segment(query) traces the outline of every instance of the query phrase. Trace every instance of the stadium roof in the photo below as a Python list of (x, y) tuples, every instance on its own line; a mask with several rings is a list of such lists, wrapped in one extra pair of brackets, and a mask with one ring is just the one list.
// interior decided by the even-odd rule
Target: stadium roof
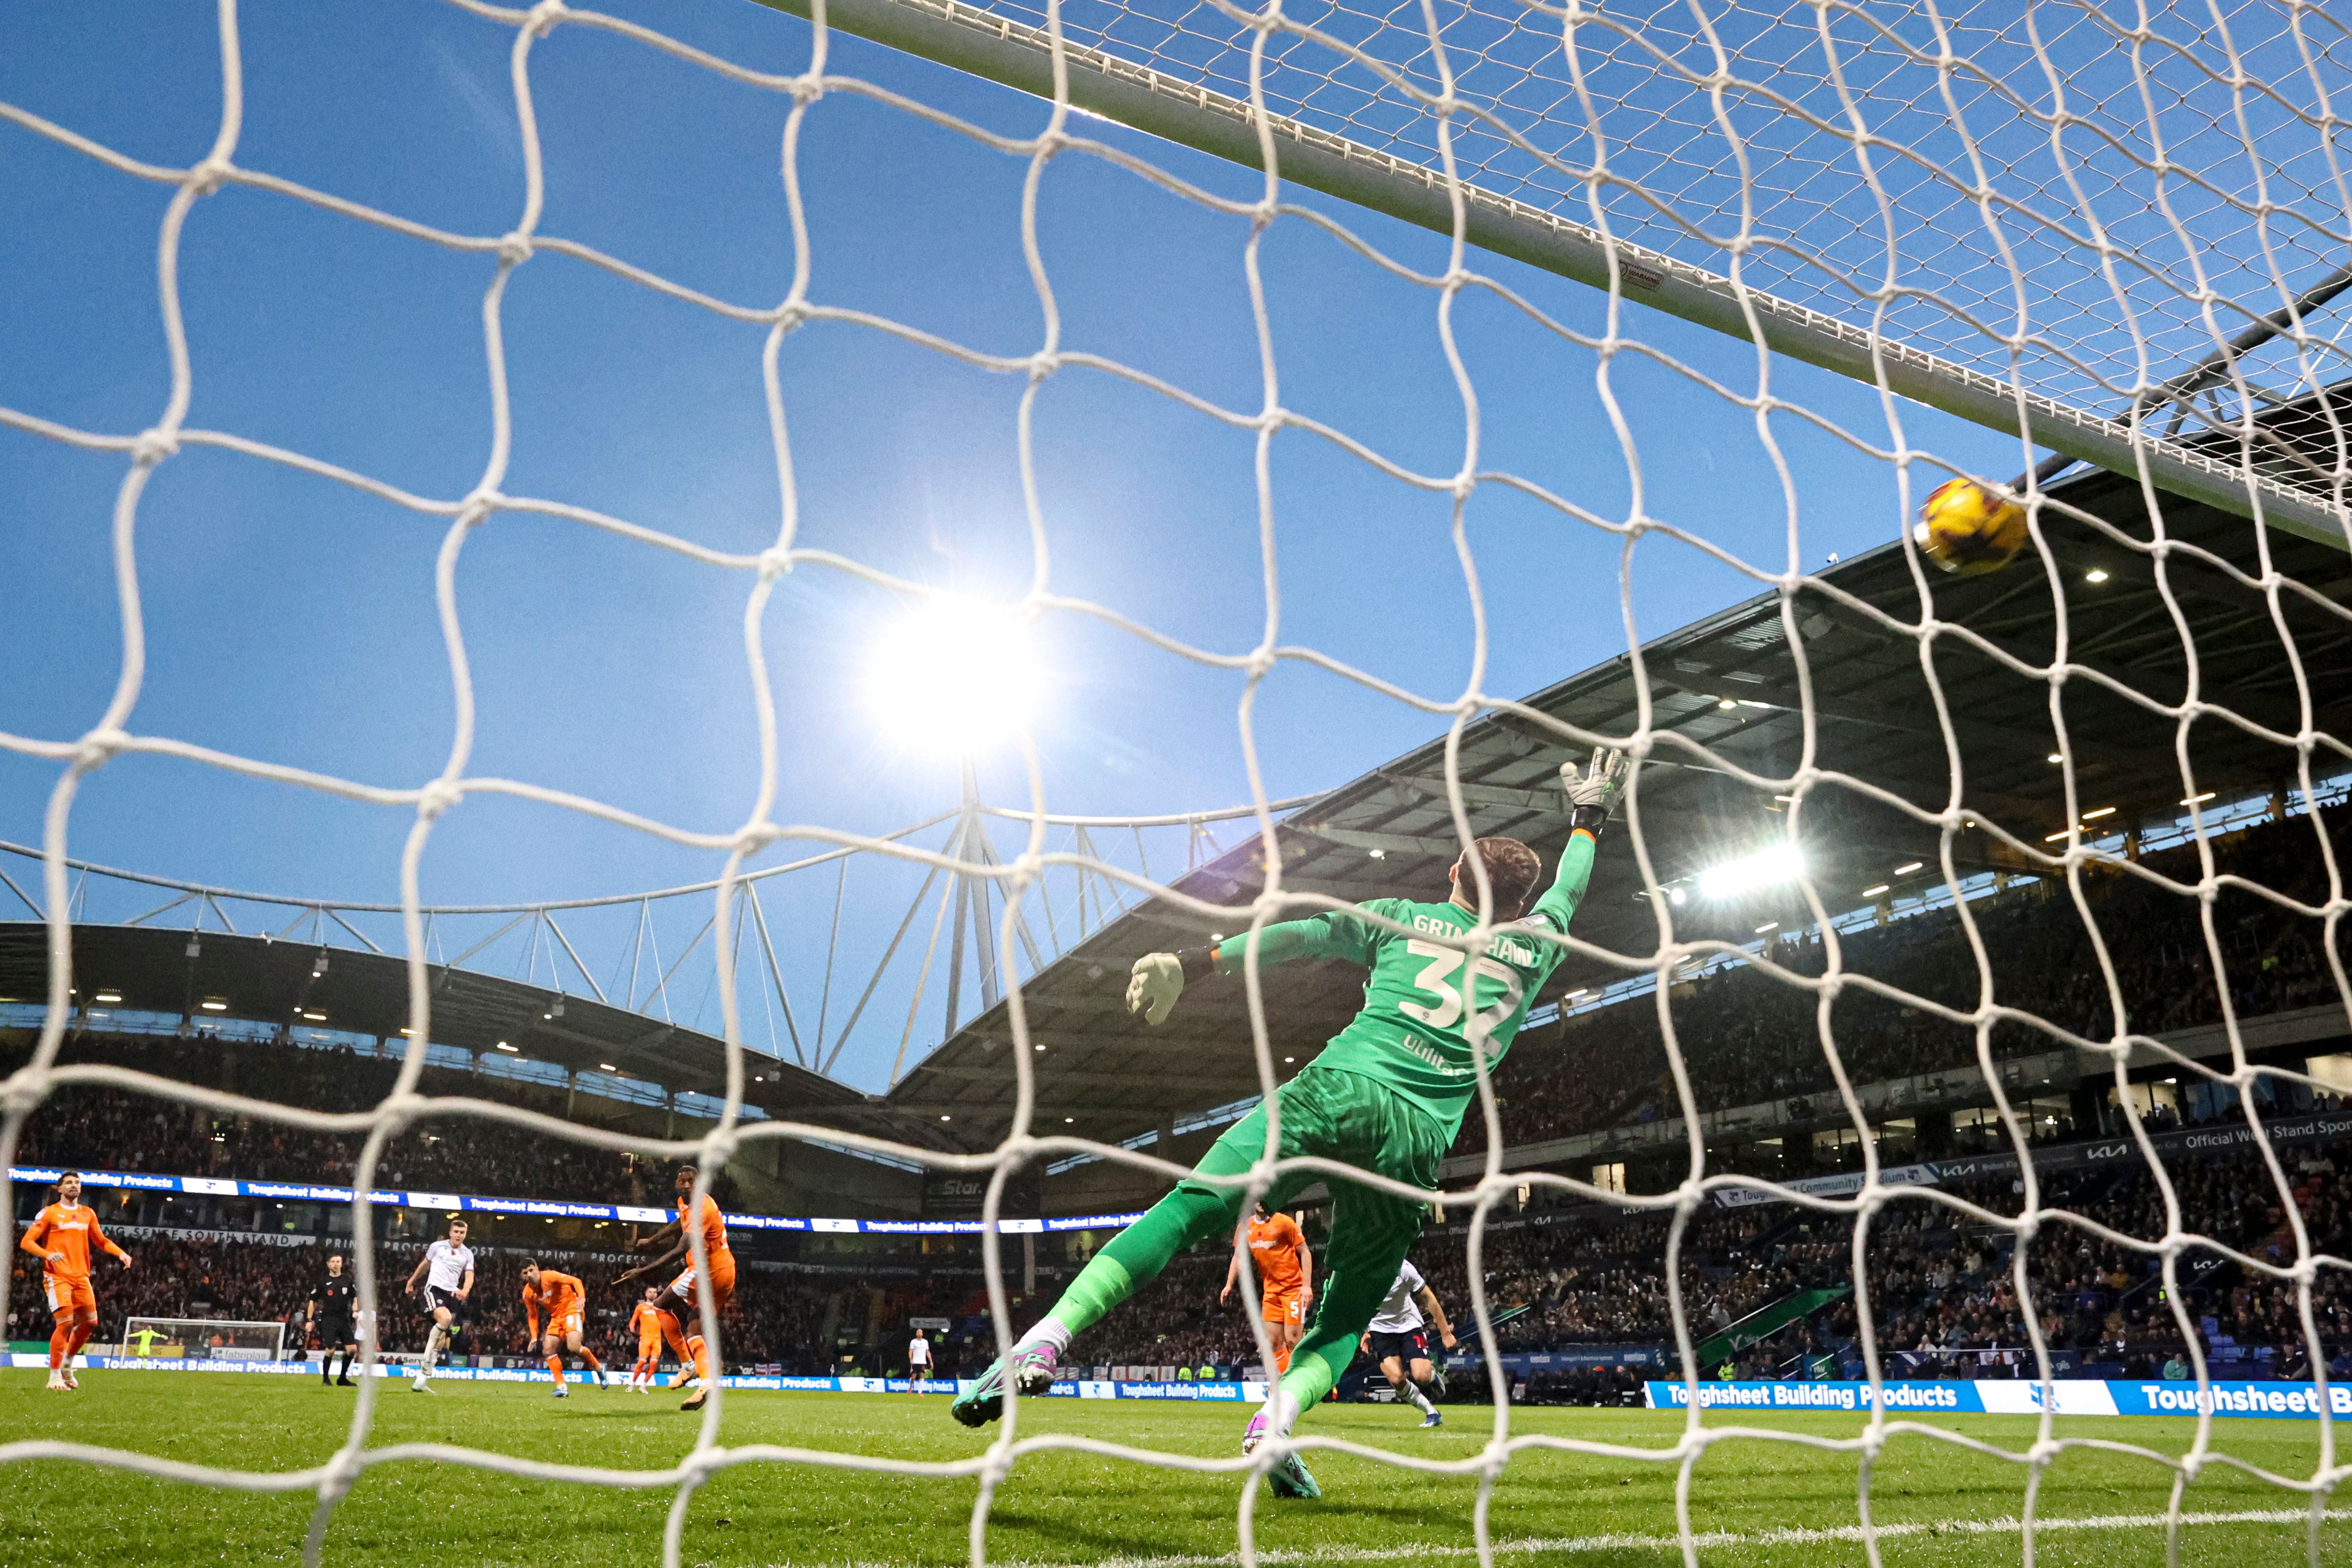
[[(1645, 688), (1622, 654), (1468, 726), (1458, 768), (1474, 832), (1521, 837), (1553, 862), (1568, 832), (1555, 770), (1586, 753), (1528, 714), (1612, 737), (1631, 733), (1645, 699), (1662, 741), (1639, 784), (1640, 823), (1660, 883), (1689, 884), (1698, 873), (1780, 839), (1788, 786), (1751, 785), (1728, 769), (1788, 779), (1802, 761), (1803, 705), (1787, 622), (1793, 622), (1811, 675), (1816, 767), (1850, 775), (1934, 812), (1950, 794), (1946, 745), (1916, 636), (1879, 622), (1920, 622), (1918, 591), (1900, 544), (1825, 568), (1790, 607), (1769, 591), (1644, 645)], [(1976, 640), (2029, 666), (2050, 664), (2063, 635), (2066, 658), (2158, 705), (2180, 705), (2189, 691), (2182, 629), (2196, 646), (2198, 696), (2282, 736), (2300, 733), (2306, 692), (2315, 731), (2352, 738), (2352, 622), (2287, 588), (2270, 595), (2183, 553), (2168, 557), (2168, 604), (2149, 558), (2051, 509), (2041, 525), (2066, 592), (2063, 619), (2032, 549), (2007, 570), (1970, 579), (1929, 574), (1935, 617), (1948, 628), (1928, 649), (1965, 773), (1961, 805), (2034, 849), (2068, 826), (2051, 684), (2000, 664)], [(1024, 986), (1038, 1089), (1034, 1132), (1122, 1141), (1260, 1091), (1239, 979), (1198, 985), (1168, 1023), (1150, 1030), (1123, 1011), (1124, 976), (1139, 954), (1205, 938), (1202, 924), (1156, 902), (1112, 922)], [(1443, 740), (1433, 741), (1304, 806), (1277, 827), (1286, 887), (1356, 901), (1387, 894), (1442, 898), (1458, 844), (1446, 800)], [(2183, 813), (2176, 722), (2080, 674), (2058, 691), (2082, 812), (2102, 823), (2169, 823)], [(1832, 915), (1869, 904), (1860, 894), (1920, 860), (1913, 883), (1939, 880), (1937, 830), (1846, 786), (1822, 782), (1801, 808), (1810, 869)], [(974, 1149), (1003, 1134), (1013, 1099), (1008, 1011), (1000, 1005), (956, 1033), (892, 1091), (894, 1104), (955, 1119), (943, 1130)], [(1360, 972), (1328, 966), (1286, 972), (1268, 994), (1267, 1019), (1278, 1073), (1304, 1063), (1360, 1004)], [(1621, 954), (1654, 953), (1659, 933), (1622, 820), (1606, 835), (1576, 936)], [(2269, 792), (2293, 778), (2294, 750), (2208, 713), (2190, 723), (2186, 742), (2200, 792)], [(2200, 546), (2259, 579), (2255, 531), (2243, 518), (2169, 497), (2163, 515), (2169, 539)], [(1678, 936), (1749, 942), (1768, 916), (1791, 930), (1810, 918), (1800, 904), (1710, 904), (1694, 895), (1672, 911)], [(2339, 606), (2352, 601), (2352, 560), (2339, 549), (2272, 532), (2267, 546), (2276, 571)], [(2088, 469), (2049, 486), (2053, 495), (2142, 541), (2152, 538), (2136, 482)], [(1185, 894), (1223, 904), (1247, 903), (1261, 885), (1255, 839), (1176, 883)], [(1956, 837), (1958, 872), (2034, 871), (2042, 863), (1978, 827)], [(1571, 957), (1547, 994), (1624, 977), (1626, 969)], [(2344, 755), (2318, 750), (2314, 778), (2342, 770)], [(2303, 681), (2281, 648), (2280, 624), (2292, 632)]]
[[(397, 1040), (407, 1021), (407, 976), (402, 957), (269, 937), (137, 925), (83, 924), (74, 927), (76, 980), (86, 1008), (103, 991), (122, 1014), (205, 1015), (205, 998), (218, 998), (224, 1017)], [(476, 1053), (493, 1053), (503, 1041), (523, 1057), (572, 1069), (593, 1082), (608, 1063), (620, 1072), (674, 1092), (724, 1094), (724, 1042), (713, 1037), (588, 998), (445, 965), (433, 965), (432, 1040)], [(746, 1066), (764, 1082), (746, 1084), (746, 1101), (773, 1116), (809, 1119), (879, 1133), (903, 1119), (833, 1079), (755, 1053)], [(39, 1002), (47, 987), (47, 928), (35, 921), (0, 924), (0, 998)]]

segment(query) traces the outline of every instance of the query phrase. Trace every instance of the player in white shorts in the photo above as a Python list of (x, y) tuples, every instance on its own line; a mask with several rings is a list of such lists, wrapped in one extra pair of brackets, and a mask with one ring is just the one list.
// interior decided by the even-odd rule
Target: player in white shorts
[[(1397, 1277), (1369, 1323), (1361, 1341), (1363, 1351), (1374, 1357), (1400, 1398), (1423, 1412), (1423, 1427), (1442, 1427), (1442, 1417), (1425, 1390), (1436, 1376), (1429, 1357), (1427, 1323), (1433, 1322), (1447, 1350), (1458, 1343), (1440, 1303), (1416, 1268), (1408, 1260), (1402, 1264)], [(1425, 1321), (1421, 1309), (1424, 1304), (1429, 1315)]]
[(467, 1244), (467, 1222), (461, 1218), (451, 1218), (446, 1239), (431, 1243), (403, 1287), (404, 1292), (415, 1292), (421, 1277), (425, 1281), (423, 1303), (434, 1321), (411, 1391), (430, 1392), (427, 1379), (442, 1346), (468, 1314), (467, 1301), (475, 1281), (475, 1258)]
[(913, 1391), (919, 1397), (924, 1392), (920, 1384), (931, 1376), (933, 1370), (932, 1348), (923, 1331), (917, 1329), (907, 1348), (910, 1384)]

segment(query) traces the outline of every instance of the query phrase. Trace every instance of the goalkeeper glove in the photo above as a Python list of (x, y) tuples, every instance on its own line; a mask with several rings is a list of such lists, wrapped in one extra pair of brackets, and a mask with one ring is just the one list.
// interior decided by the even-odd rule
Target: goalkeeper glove
[(1562, 764), (1559, 770), (1561, 784), (1569, 799), (1572, 828), (1585, 830), (1596, 837), (1608, 820), (1632, 770), (1631, 758), (1622, 750), (1604, 747), (1594, 748), (1587, 770), (1580, 774), (1573, 762)]
[(1134, 963), (1125, 997), (1129, 1013), (1141, 1012), (1149, 1024), (1155, 1026), (1164, 1021), (1183, 990), (1184, 979), (1181, 963), (1174, 953), (1150, 953)]
[(1186, 981), (1214, 971), (1214, 947), (1202, 946), (1173, 953), (1162, 952), (1149, 954), (1135, 961), (1125, 997), (1129, 1012), (1143, 1014), (1148, 1024), (1157, 1026), (1165, 1020), (1182, 993)]

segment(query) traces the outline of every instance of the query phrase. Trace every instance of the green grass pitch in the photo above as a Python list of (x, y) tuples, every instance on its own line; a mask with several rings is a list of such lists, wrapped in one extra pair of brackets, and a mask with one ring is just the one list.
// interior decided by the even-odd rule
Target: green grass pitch
[[(669, 1491), (519, 1479), (448, 1464), (400, 1461), (370, 1468), (334, 1516), (326, 1561), (356, 1568), (657, 1563)], [(354, 1394), (299, 1377), (87, 1373), (79, 1395), (48, 1394), (41, 1373), (0, 1372), (0, 1444), (49, 1437), (248, 1469), (293, 1469), (323, 1461), (345, 1436)], [(312, 1498), (222, 1492), (66, 1461), (10, 1462), (0, 1472), (0, 1564), (220, 1564), (297, 1563)], [(763, 1462), (723, 1472), (696, 1496), (684, 1538), (688, 1563), (842, 1565), (963, 1563), (976, 1482)], [(1173, 1558), (1201, 1564), (1234, 1552), (1241, 1477), (1181, 1473), (1087, 1454), (1045, 1452), (1022, 1458), (996, 1499), (987, 1541), (992, 1562), (1073, 1565)], [(390, 1381), (380, 1397), (373, 1443), (445, 1441), (551, 1461), (633, 1469), (671, 1465), (691, 1446), (696, 1422), (667, 1396), (580, 1388), (560, 1404), (541, 1385), (445, 1384), (429, 1397)], [(1509, 1563), (1662, 1568), (1675, 1563), (1673, 1466), (1534, 1450), (1515, 1457), (1495, 1491), (1492, 1529)], [(1327, 1495), (1316, 1504), (1258, 1500), (1259, 1549), (1286, 1564), (1470, 1563), (1475, 1483), (1327, 1453), (1308, 1456)], [(1707, 1565), (1864, 1563), (1864, 1547), (1837, 1532), (1856, 1523), (1855, 1457), (1760, 1440), (1713, 1448), (1696, 1474), (1692, 1505)], [(1872, 1491), (1888, 1568), (1959, 1568), (2018, 1562), (2024, 1468), (1921, 1438), (1896, 1438), (1881, 1460)], [(952, 1425), (943, 1397), (751, 1393), (728, 1396), (723, 1444), (772, 1443), (906, 1459), (949, 1460), (978, 1455), (990, 1437)], [(2074, 1450), (2049, 1471), (2038, 1516), (2079, 1522), (2038, 1537), (2041, 1568), (2161, 1563), (2162, 1532), (2140, 1521), (2165, 1510), (2171, 1472), (2137, 1458)], [(1234, 1455), (1246, 1414), (1242, 1408), (1053, 1400), (1024, 1406), (1023, 1434), (1070, 1433), (1192, 1455)], [(1322, 1406), (1301, 1428), (1411, 1455), (1465, 1458), (1489, 1436), (1490, 1410), (1454, 1406), (1443, 1430), (1424, 1433), (1392, 1406)], [(2182, 1561), (2224, 1568), (2305, 1561), (2303, 1523), (2267, 1518), (2190, 1525)], [(1517, 1409), (1512, 1430), (1664, 1448), (1676, 1441), (1683, 1417), (1667, 1413)], [(2319, 1449), (2315, 1424), (2234, 1420), (2215, 1425), (2220, 1448), (2283, 1474), (2310, 1474)], [(2301, 1500), (2224, 1466), (2209, 1467), (2183, 1505), (2205, 1516), (2293, 1511)], [(2061, 1431), (2185, 1452), (2191, 1422), (2142, 1418), (2063, 1422)], [(1939, 1416), (1937, 1422), (2014, 1451), (2033, 1440), (2028, 1418)], [(1780, 1430), (1843, 1436), (1860, 1430), (1856, 1416), (1754, 1417)], [(2322, 1560), (2352, 1563), (2352, 1517), (2334, 1517), (2322, 1528)]]

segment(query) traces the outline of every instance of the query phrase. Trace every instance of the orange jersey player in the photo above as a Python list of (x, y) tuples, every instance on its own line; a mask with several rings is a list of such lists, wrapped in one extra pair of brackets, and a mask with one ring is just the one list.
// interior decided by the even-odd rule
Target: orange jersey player
[[(680, 1407), (691, 1411), (701, 1407), (711, 1387), (711, 1374), (701, 1326), (700, 1305), (705, 1286), (714, 1316), (727, 1307), (735, 1283), (736, 1266), (728, 1242), (724, 1218), (714, 1200), (707, 1196), (695, 1199), (696, 1168), (683, 1164), (677, 1169), (677, 1219), (633, 1245), (639, 1251), (667, 1248), (653, 1260), (618, 1277), (616, 1284), (656, 1270), (679, 1259), (687, 1259), (686, 1268), (659, 1296), (659, 1307), (685, 1329), (680, 1358), (690, 1362), (700, 1383)], [(702, 1243), (702, 1278), (698, 1279), (691, 1244), (697, 1235)]]
[(676, 1324), (659, 1306), (659, 1289), (648, 1286), (629, 1318), (626, 1329), (636, 1336), (637, 1353), (627, 1385), (631, 1392), (647, 1393), (658, 1373), (665, 1335), (677, 1342), (682, 1352), (683, 1343)]
[(1262, 1198), (1255, 1206), (1244, 1237), (1237, 1243), (1220, 1301), (1228, 1306), (1240, 1282), (1244, 1249), (1262, 1288), (1261, 1312), (1275, 1356), (1276, 1375), (1287, 1371), (1292, 1349), (1303, 1336), (1312, 1296), (1312, 1253), (1301, 1229), (1289, 1216), (1269, 1211)]
[[(526, 1260), (521, 1270), (521, 1294), (531, 1340), (540, 1342), (555, 1385), (553, 1397), (568, 1397), (562, 1354), (566, 1351), (586, 1362), (597, 1387), (607, 1386), (601, 1361), (583, 1343), (584, 1284), (579, 1278), (542, 1268), (535, 1260)], [(544, 1308), (546, 1331), (541, 1338), (541, 1315)]]
[(22, 1250), (42, 1259), (45, 1293), (56, 1322), (50, 1341), (48, 1390), (68, 1392), (79, 1386), (72, 1373), (72, 1361), (97, 1329), (99, 1320), (91, 1276), (92, 1247), (115, 1256), (127, 1269), (131, 1263), (131, 1255), (103, 1235), (95, 1210), (79, 1203), (82, 1181), (78, 1172), (66, 1172), (57, 1184), (58, 1200), (41, 1209), (19, 1244)]

